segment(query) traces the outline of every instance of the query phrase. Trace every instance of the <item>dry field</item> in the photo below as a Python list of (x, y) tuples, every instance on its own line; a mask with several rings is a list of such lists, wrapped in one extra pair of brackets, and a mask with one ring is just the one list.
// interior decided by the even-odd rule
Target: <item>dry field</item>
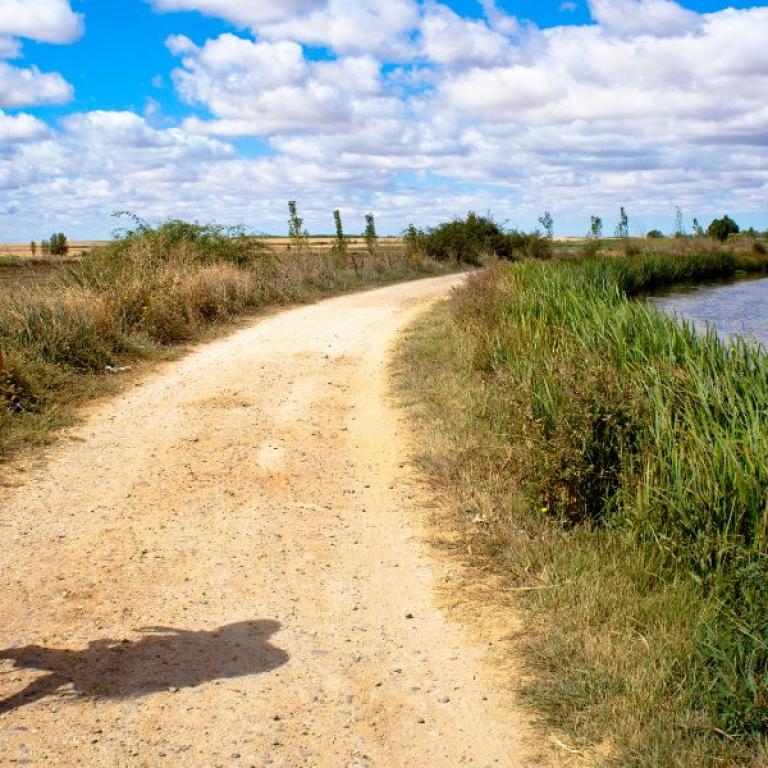
[[(0, 261), (4, 256), (16, 259), (26, 259), (33, 258), (30, 243), (0, 243)], [(69, 241), (70, 257), (77, 257), (107, 244), (112, 241)], [(309, 242), (310, 249), (321, 252), (330, 250), (336, 238), (330, 237), (310, 237)], [(265, 241), (274, 251), (279, 252), (287, 250), (291, 242), (289, 237), (264, 237)], [(402, 243), (402, 239), (398, 237), (384, 237), (379, 239), (378, 248), (399, 247)], [(363, 238), (353, 237), (346, 239), (351, 250), (365, 250), (365, 242)], [(41, 255), (40, 248), (38, 243), (37, 258)]]
[[(22, 259), (33, 258), (30, 243), (0, 243), (0, 258), (7, 257)], [(78, 256), (91, 251), (101, 246), (105, 245), (109, 241), (69, 241), (70, 256)], [(39, 242), (35, 256), (40, 257), (41, 253)]]

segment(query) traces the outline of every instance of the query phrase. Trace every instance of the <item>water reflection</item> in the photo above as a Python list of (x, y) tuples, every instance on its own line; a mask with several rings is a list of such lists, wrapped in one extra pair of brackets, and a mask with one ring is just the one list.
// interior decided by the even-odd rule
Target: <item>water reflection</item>
[(650, 298), (650, 302), (659, 309), (690, 321), (698, 328), (703, 330), (708, 326), (715, 328), (720, 336), (726, 341), (736, 335), (756, 341), (768, 348), (768, 278), (749, 278), (733, 281), (675, 288)]

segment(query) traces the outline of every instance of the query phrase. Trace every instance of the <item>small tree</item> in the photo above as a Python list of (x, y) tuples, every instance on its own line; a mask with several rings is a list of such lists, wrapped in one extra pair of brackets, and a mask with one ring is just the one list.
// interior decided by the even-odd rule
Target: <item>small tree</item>
[(305, 251), (308, 245), (309, 233), (304, 227), (304, 221), (298, 214), (297, 204), (295, 200), (288, 201), (289, 213), (289, 229), (290, 247), (294, 247), (300, 251)]
[(711, 222), (708, 228), (707, 233), (710, 237), (721, 242), (727, 241), (730, 235), (739, 234), (740, 228), (733, 219), (726, 215), (720, 219), (716, 219)]
[(425, 243), (427, 235), (412, 223), (403, 231), (402, 235), (405, 252), (406, 257), (411, 264), (420, 264), (425, 259)]
[(703, 228), (696, 217), (693, 220), (693, 229), (694, 237), (698, 238), (703, 237), (705, 233)]
[(603, 237), (603, 222), (601, 218), (593, 215), (591, 216), (590, 231), (590, 238), (597, 240)]
[(66, 236), (62, 233), (54, 233), (50, 239), (50, 254), (54, 256), (63, 256), (67, 255), (69, 248)]
[(653, 229), (647, 233), (646, 237), (649, 239), (663, 239), (664, 237), (663, 232), (657, 229)]
[(376, 230), (374, 215), (371, 212), (365, 215), (366, 226), (363, 235), (369, 255), (373, 257), (375, 254), (378, 238)]
[(343, 269), (347, 264), (347, 258), (348, 244), (344, 233), (340, 210), (335, 210), (333, 214), (334, 218), (336, 236), (332, 250), (334, 261), (338, 267)]
[(30, 249), (32, 257), (34, 258), (36, 257), (37, 249), (37, 244), (34, 240), (30, 242)]
[(554, 222), (553, 218), (550, 213), (551, 212), (546, 211), (538, 220), (539, 224), (541, 225), (545, 235), (548, 239), (552, 240), (554, 237)]
[(683, 212), (680, 206), (676, 206), (675, 209), (675, 234), (674, 232), (676, 238), (682, 238), (688, 236), (685, 230), (684, 217)]
[(620, 207), (620, 216), (618, 224), (615, 231), (616, 236), (623, 239), (628, 238), (629, 234), (629, 219), (624, 207)]

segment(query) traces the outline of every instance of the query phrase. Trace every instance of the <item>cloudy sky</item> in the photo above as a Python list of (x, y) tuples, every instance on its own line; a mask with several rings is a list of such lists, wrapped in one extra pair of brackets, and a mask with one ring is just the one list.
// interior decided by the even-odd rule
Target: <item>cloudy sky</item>
[(25, 241), (61, 229), (76, 238), (102, 237), (113, 229), (110, 212), (127, 208), (152, 221), (172, 217), (243, 223), (256, 231), (285, 232), (286, 200), (296, 198), (313, 232), (330, 232), (332, 208), (341, 208), (351, 232), (362, 228), (363, 213), (372, 209), (382, 231), (397, 232), (410, 222), (428, 225), (471, 209), (491, 212), (511, 226), (532, 227), (543, 210), (551, 210), (560, 234), (585, 234), (592, 213), (614, 226), (620, 204), (628, 207), (634, 231), (672, 227), (675, 205), (704, 221), (727, 211), (745, 225), (768, 227), (768, 3), (651, 0), (121, 0), (0, 0), (0, 241)]

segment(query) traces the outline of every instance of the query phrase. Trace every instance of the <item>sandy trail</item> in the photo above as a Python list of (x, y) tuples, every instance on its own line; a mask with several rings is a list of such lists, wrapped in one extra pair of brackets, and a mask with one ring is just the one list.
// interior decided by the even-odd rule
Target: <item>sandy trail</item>
[(446, 276), (335, 299), (266, 318), (169, 366), (121, 397), (101, 404), (16, 487), (1, 489), (0, 521), (0, 765), (65, 766), (430, 766), (514, 766), (520, 764), (520, 727), (489, 684), (479, 649), (435, 607), (433, 587), (441, 572), (419, 540), (419, 495), (410, 479), (401, 426), (387, 401), (386, 358), (397, 331), (432, 300), (445, 294), (458, 278)]

